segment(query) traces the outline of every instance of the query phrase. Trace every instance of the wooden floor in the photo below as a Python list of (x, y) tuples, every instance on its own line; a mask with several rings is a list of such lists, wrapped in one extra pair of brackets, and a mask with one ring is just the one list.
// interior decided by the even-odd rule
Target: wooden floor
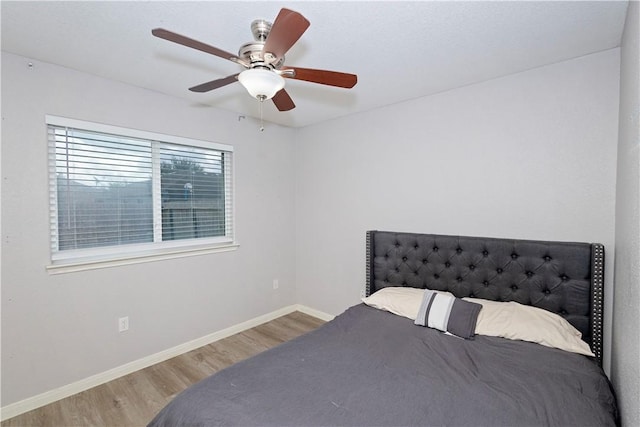
[(0, 427), (25, 426), (54, 426), (58, 427), (85, 426), (146, 426), (160, 409), (166, 405), (175, 395), (190, 385), (234, 363), (247, 358), (314, 329), (325, 322), (299, 312), (294, 312), (264, 324), (112, 381), (2, 422)]

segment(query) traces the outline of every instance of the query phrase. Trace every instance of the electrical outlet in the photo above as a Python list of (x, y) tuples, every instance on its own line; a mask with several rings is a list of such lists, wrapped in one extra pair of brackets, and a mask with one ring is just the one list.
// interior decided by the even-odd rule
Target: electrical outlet
[(361, 289), (360, 292), (360, 298), (365, 298), (366, 296), (366, 291), (365, 289)]
[(279, 280), (277, 279), (273, 279), (273, 289), (275, 290), (279, 288)]
[(129, 320), (128, 316), (123, 317), (118, 319), (118, 328), (119, 332), (123, 332), (128, 330), (129, 328)]

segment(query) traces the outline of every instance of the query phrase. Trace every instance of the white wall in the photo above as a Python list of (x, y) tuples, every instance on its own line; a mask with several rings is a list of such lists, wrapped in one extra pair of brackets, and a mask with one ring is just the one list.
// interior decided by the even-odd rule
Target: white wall
[(305, 128), (298, 130), (296, 146), (296, 277), (298, 302), (335, 315), (357, 302), (365, 281), (365, 231), (370, 229), (533, 239), (600, 242), (606, 245), (606, 316), (605, 367), (607, 362), (610, 338), (612, 293), (619, 62), (619, 49), (592, 55)]
[(618, 400), (623, 426), (640, 426), (640, 317), (638, 313), (640, 305), (640, 39), (640, 3), (633, 1), (629, 4), (621, 51), (620, 114), (617, 173), (616, 214), (616, 228), (615, 293), (613, 323), (611, 378), (618, 395)]
[[(54, 389), (295, 303), (294, 264), (294, 187), (293, 130), (271, 125), (261, 134), (256, 122), (224, 111), (192, 105), (185, 101), (37, 61), (29, 68), (28, 59), (3, 52), (2, 57), (2, 351), (2, 406)], [(237, 251), (52, 276), (45, 271), (49, 258), (47, 151), (45, 114), (49, 114), (229, 144), (235, 147), (236, 209), (237, 238), (240, 246)], [(118, 334), (117, 318), (126, 315), (130, 317), (130, 331)], [(279, 278), (279, 291), (272, 290), (273, 278)]]

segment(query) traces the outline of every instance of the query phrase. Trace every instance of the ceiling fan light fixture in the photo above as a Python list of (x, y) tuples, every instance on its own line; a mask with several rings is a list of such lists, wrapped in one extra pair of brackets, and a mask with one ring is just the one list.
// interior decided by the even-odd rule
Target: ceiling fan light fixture
[(252, 97), (262, 100), (271, 99), (279, 91), (284, 88), (285, 83), (284, 78), (272, 71), (256, 68), (254, 69), (249, 69), (242, 72), (238, 75), (238, 79)]

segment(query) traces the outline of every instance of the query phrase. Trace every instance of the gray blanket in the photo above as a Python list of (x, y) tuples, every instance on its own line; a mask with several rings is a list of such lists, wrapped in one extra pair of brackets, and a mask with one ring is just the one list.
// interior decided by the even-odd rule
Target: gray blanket
[(609, 382), (601, 369), (586, 357), (535, 344), (492, 337), (477, 336), (472, 340), (465, 340), (414, 324), (411, 320), (362, 305), (356, 306), (314, 331), (221, 371), (183, 391), (158, 414), (148, 426), (202, 426), (225, 425), (250, 426), (529, 426), (545, 425), (566, 426), (604, 426), (616, 424), (617, 416), (615, 401)]

